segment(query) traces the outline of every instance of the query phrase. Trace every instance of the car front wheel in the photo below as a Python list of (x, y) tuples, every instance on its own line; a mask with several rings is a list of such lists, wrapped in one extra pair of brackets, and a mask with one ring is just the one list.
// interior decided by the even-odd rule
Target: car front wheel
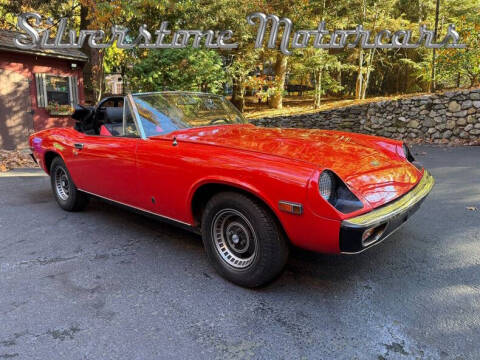
[(88, 196), (77, 189), (72, 179), (64, 162), (60, 157), (56, 157), (52, 162), (50, 169), (51, 186), (56, 200), (61, 208), (67, 211), (79, 211), (84, 209), (88, 203)]
[(271, 281), (280, 274), (284, 267), (288, 257), (288, 244), (284, 235), (272, 213), (261, 202), (242, 194), (230, 192), (216, 194), (207, 204), (202, 219), (202, 237), (208, 257), (214, 267), (222, 276), (236, 284), (247, 287), (256, 287), (264, 285)]

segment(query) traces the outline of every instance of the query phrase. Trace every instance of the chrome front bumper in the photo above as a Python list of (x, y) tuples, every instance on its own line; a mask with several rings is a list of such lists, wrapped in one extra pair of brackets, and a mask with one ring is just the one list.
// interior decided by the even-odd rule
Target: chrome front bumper
[[(432, 189), (435, 183), (434, 179), (428, 171), (424, 170), (423, 177), (413, 189), (398, 199), (384, 205), (367, 213), (343, 221), (341, 225), (340, 236), (340, 249), (342, 253), (357, 253), (377, 244), (386, 238), (399, 228), (420, 206), (423, 201)], [(365, 231), (376, 227), (381, 233), (375, 240), (367, 244), (362, 243), (362, 237)]]

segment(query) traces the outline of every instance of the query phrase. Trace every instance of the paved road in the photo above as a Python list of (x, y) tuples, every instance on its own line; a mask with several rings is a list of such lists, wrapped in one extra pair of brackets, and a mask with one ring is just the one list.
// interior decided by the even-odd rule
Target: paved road
[(451, 148), (415, 147), (416, 155), (431, 171), (438, 181), (436, 187), (419, 212), (405, 226), (382, 245), (356, 256), (327, 256), (295, 250), (285, 272), (275, 283), (261, 290), (247, 290), (223, 281), (208, 265), (198, 236), (97, 201), (92, 202), (86, 212), (68, 213), (61, 211), (52, 198), (47, 177), (19, 176), (0, 178), (0, 359), (241, 359), (245, 358), (282, 359), (480, 359), (480, 211), (467, 210), (468, 205), (480, 208), (480, 148)]

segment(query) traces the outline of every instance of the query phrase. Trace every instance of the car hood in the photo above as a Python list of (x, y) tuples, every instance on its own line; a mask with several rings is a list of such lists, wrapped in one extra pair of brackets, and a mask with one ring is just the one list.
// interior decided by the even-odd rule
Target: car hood
[(293, 160), (307, 162), (321, 169), (327, 168), (332, 170), (359, 196), (365, 200), (373, 207), (379, 206), (402, 195), (413, 187), (420, 179), (422, 175), (419, 170), (399, 156), (397, 152), (398, 141), (351, 133), (313, 129), (296, 129), (264, 128), (251, 125), (229, 125), (197, 128), (177, 131), (173, 134), (179, 141), (189, 141), (263, 153)]

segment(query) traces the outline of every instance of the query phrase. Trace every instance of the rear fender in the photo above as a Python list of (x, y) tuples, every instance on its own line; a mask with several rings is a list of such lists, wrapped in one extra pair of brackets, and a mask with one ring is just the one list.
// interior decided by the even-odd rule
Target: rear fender
[(65, 146), (56, 141), (52, 140), (51, 136), (46, 135), (45, 132), (39, 132), (31, 135), (29, 139), (29, 143), (32, 154), (35, 158), (42, 169), (49, 175), (49, 164), (51, 164), (51, 154), (61, 157), (65, 163), (65, 158), (61, 151), (65, 149)]

